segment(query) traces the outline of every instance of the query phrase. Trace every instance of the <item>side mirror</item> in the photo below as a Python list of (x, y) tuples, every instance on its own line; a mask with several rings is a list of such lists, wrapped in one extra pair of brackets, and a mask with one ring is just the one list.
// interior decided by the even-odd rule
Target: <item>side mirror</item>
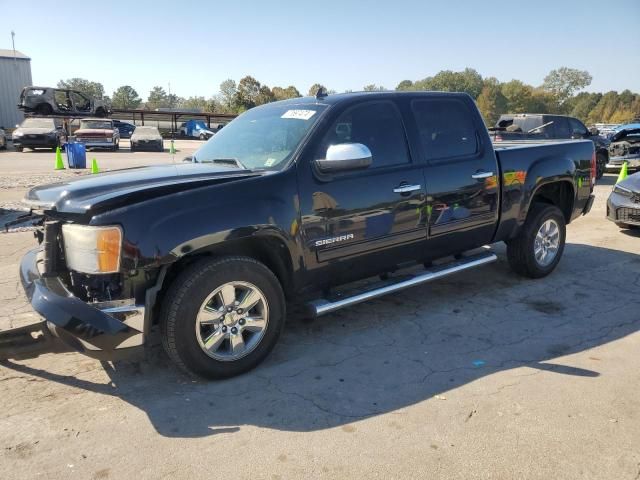
[(600, 132), (596, 127), (593, 127), (588, 130), (589, 135), (593, 136), (597, 136), (601, 133)]
[(334, 173), (362, 169), (368, 168), (372, 162), (372, 153), (366, 145), (358, 143), (342, 143), (344, 144), (331, 145), (327, 150), (325, 159), (319, 159), (315, 160), (315, 164), (319, 171), (323, 173)]
[(185, 162), (189, 162), (193, 163), (194, 161), (194, 157), (192, 156), (187, 156), (185, 157), (184, 157), (182, 161)]

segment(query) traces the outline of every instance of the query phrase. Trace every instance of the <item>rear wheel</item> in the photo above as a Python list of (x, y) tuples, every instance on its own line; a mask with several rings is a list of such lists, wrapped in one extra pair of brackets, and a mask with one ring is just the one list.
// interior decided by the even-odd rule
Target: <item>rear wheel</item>
[(229, 377), (243, 373), (255, 367), (266, 357), (276, 344), (284, 325), (285, 317), (285, 301), (281, 286), (274, 274), (260, 262), (246, 257), (228, 257), (216, 260), (205, 260), (197, 263), (178, 276), (169, 289), (163, 301), (160, 319), (160, 323), (164, 348), (175, 363), (187, 372), (212, 379)]
[(510, 266), (518, 274), (532, 278), (540, 278), (546, 276), (554, 270), (560, 259), (564, 249), (566, 234), (565, 221), (562, 212), (555, 206), (543, 203), (533, 203), (525, 222), (517, 238), (507, 241), (507, 255)]
[(23, 152), (23, 147), (21, 146), (16, 146), (15, 149), (18, 152)]
[(206, 135), (204, 134), (200, 134), (199, 139), (202, 140), (206, 140)]

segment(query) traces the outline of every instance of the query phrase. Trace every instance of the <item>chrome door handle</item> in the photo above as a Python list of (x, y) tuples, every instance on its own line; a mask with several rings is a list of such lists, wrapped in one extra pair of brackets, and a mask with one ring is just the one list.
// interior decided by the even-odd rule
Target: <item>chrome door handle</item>
[(417, 184), (419, 185), (400, 185), (400, 186), (393, 189), (394, 194), (395, 193), (406, 193), (414, 191), (421, 189), (421, 185)]
[(472, 178), (477, 179), (483, 179), (488, 178), (494, 175), (493, 172), (478, 172), (476, 173), (471, 175)]

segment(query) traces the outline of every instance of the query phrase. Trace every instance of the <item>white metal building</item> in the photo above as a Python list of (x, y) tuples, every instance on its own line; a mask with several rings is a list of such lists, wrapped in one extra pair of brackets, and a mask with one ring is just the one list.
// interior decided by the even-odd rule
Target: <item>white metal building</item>
[(0, 127), (11, 128), (22, 121), (23, 115), (21, 111), (16, 108), (19, 101), (19, 97), (23, 87), (32, 85), (32, 79), (30, 58), (18, 51), (7, 49), (0, 49)]

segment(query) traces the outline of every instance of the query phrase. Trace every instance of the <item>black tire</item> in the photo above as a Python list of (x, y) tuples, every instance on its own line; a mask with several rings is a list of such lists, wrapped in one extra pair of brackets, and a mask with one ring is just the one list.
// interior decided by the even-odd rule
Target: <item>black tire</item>
[(596, 179), (601, 179), (603, 176), (605, 172), (607, 160), (607, 156), (606, 154), (601, 152), (597, 154), (596, 159)]
[[(180, 274), (172, 283), (163, 300), (160, 315), (160, 326), (163, 345), (170, 358), (182, 369), (188, 373), (211, 379), (227, 378), (249, 371), (258, 365), (273, 349), (284, 327), (286, 312), (284, 295), (278, 279), (265, 265), (251, 258), (245, 257), (224, 257), (224, 258), (199, 261)], [(196, 318), (202, 304), (209, 295), (225, 283), (238, 281), (248, 282), (256, 286), (263, 292), (268, 304), (268, 321), (263, 336), (255, 348), (243, 357), (235, 360), (223, 361), (212, 358), (203, 351), (196, 337)]]
[(20, 146), (16, 146), (15, 149), (18, 152), (23, 152), (24, 147)]
[(135, 152), (135, 147), (133, 143), (131, 143), (130, 146), (130, 150), (131, 152)]
[[(510, 267), (518, 274), (531, 278), (540, 278), (549, 274), (554, 270), (561, 258), (564, 248), (566, 236), (565, 219), (560, 209), (555, 206), (544, 203), (533, 203), (523, 226), (518, 236), (506, 242), (507, 246), (507, 256)], [(548, 220), (555, 220), (559, 230), (559, 243), (557, 252), (554, 259), (549, 265), (543, 266), (539, 264), (535, 257), (534, 244), (536, 236), (541, 226)]]
[(199, 139), (203, 141), (206, 140), (206, 136), (204, 134), (200, 134)]

